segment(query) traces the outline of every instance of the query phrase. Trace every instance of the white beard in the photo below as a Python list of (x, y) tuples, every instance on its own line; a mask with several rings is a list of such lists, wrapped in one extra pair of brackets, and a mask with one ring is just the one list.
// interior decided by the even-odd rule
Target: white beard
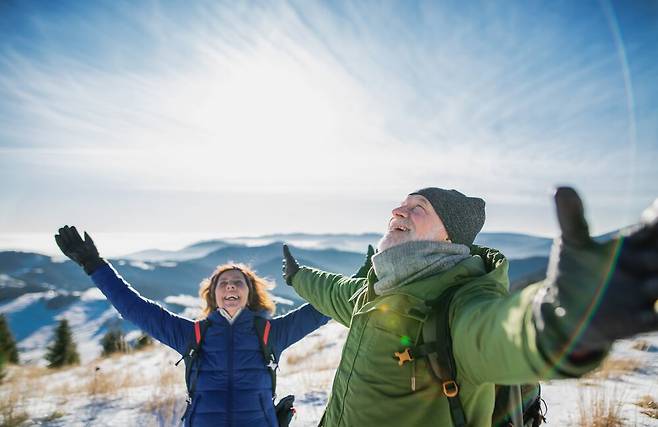
[(378, 252), (381, 252), (394, 246), (413, 240), (412, 236), (410, 232), (396, 232), (392, 233), (389, 231), (381, 238), (377, 245)]
[(380, 240), (377, 245), (378, 252), (380, 252), (395, 246), (412, 241), (443, 241), (438, 237), (440, 231), (437, 229), (426, 233), (426, 235), (417, 235), (415, 231), (398, 232), (389, 230)]

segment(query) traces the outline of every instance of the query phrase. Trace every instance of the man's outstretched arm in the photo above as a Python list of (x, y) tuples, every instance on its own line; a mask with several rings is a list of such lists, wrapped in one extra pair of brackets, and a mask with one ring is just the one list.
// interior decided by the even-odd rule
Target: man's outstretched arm
[(287, 284), (294, 287), (296, 292), (322, 313), (349, 327), (355, 302), (354, 294), (366, 284), (366, 278), (352, 278), (338, 274), (330, 273), (307, 267), (300, 267), (287, 246), (283, 245), (283, 275)]
[(572, 188), (559, 188), (554, 198), (562, 234), (552, 249), (546, 280), (507, 297), (485, 296), (473, 289), (466, 289), (455, 297), (452, 330), (456, 357), (461, 370), (474, 382), (527, 382), (534, 379), (576, 377), (596, 367), (615, 340), (658, 329), (658, 316), (655, 306), (658, 295), (658, 202), (646, 211), (641, 224), (622, 236), (600, 243), (591, 239), (580, 198)]
[(581, 199), (573, 188), (563, 187), (557, 190), (555, 197), (558, 218), (561, 230), (561, 238), (554, 244), (544, 285), (533, 302), (533, 317), (538, 333), (538, 346), (549, 357), (559, 354), (566, 354), (573, 360), (585, 359), (594, 354), (607, 351), (615, 340), (658, 329), (658, 316), (655, 305), (658, 298), (658, 200), (644, 213), (640, 224), (622, 235), (600, 244), (590, 237)]

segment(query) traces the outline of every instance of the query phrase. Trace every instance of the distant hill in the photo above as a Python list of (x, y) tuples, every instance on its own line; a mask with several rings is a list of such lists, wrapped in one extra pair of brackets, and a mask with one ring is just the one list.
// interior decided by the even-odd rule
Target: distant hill
[[(195, 243), (177, 251), (167, 251), (154, 249), (128, 254), (120, 258), (135, 261), (182, 261), (200, 258), (218, 250), (229, 247), (262, 247), (278, 242), (284, 242), (295, 247), (307, 249), (334, 249), (345, 252), (364, 253), (369, 243), (375, 246), (383, 235), (376, 233), (352, 234), (315, 234), (292, 233), (288, 234), (276, 234), (253, 237), (224, 238), (219, 240), (209, 240)], [(499, 249), (510, 259), (547, 255), (553, 239), (543, 237), (514, 233), (479, 233), (475, 243), (480, 245)]]
[(162, 261), (166, 260), (179, 261), (188, 260), (202, 257), (218, 250), (228, 247), (260, 247), (269, 245), (276, 242), (284, 242), (294, 247), (309, 249), (335, 249), (347, 252), (365, 252), (369, 244), (375, 245), (382, 238), (381, 234), (372, 233), (356, 234), (315, 234), (292, 233), (288, 234), (276, 234), (253, 237), (243, 237), (227, 238), (219, 240), (210, 240), (198, 242), (176, 251), (166, 251), (154, 249), (129, 254), (120, 258), (132, 260), (151, 261)]
[[(275, 284), (272, 294), (282, 301), (290, 301), (293, 305), (278, 304), (278, 313), (282, 313), (304, 302), (283, 280), (281, 274), (282, 241), (289, 242), (293, 253), (301, 264), (347, 275), (353, 274), (363, 263), (365, 248), (379, 240), (380, 235), (370, 233), (359, 235), (324, 235), (284, 234), (250, 238), (198, 242), (179, 251), (164, 251), (154, 250), (110, 260), (120, 274), (144, 296), (159, 301), (171, 301), (166, 306), (173, 311), (193, 316), (189, 308), (177, 302), (181, 300), (191, 301), (195, 306), (200, 282), (211, 274), (218, 265), (229, 262), (247, 263), (260, 275), (266, 277)], [(62, 315), (72, 320), (72, 326), (76, 335), (91, 354), (97, 354), (100, 339), (110, 325), (120, 325), (125, 331), (135, 330), (134, 326), (123, 320), (93, 285), (89, 277), (73, 262), (57, 260), (38, 253), (7, 251), (0, 253), (0, 313), (6, 314), (19, 343), (20, 350), (24, 358), (36, 360), (41, 357), (53, 326)], [(485, 246), (500, 248), (510, 259), (510, 278), (514, 289), (544, 278), (551, 240), (545, 238), (507, 233), (482, 233), (476, 242)], [(351, 251), (340, 248), (358, 248)]]
[(548, 257), (541, 257), (539, 256), (522, 259), (514, 259), (510, 261), (509, 271), (510, 283), (510, 289), (513, 291), (523, 288), (531, 284), (543, 280), (546, 276), (546, 271), (548, 264)]
[[(199, 242), (177, 251), (147, 251), (140, 254), (159, 258), (154, 261), (144, 260), (135, 256), (110, 260), (126, 279), (133, 284), (147, 297), (161, 299), (173, 294), (197, 294), (199, 283), (212, 272), (217, 265), (228, 262), (241, 262), (249, 264), (261, 274), (268, 276), (278, 284), (282, 285), (280, 266), (282, 241), (289, 242), (296, 256), (308, 264), (327, 270), (351, 275), (361, 264), (366, 246), (379, 240), (380, 235), (374, 233), (354, 235), (340, 234), (318, 235), (308, 235), (296, 233), (264, 236), (256, 238), (234, 238), (240, 241), (250, 243), (231, 243), (221, 240)], [(50, 290), (83, 291), (91, 287), (91, 282), (78, 266), (69, 261), (56, 262), (51, 257), (35, 253), (8, 251), (0, 253), (0, 301), (6, 301), (25, 293)], [(548, 257), (551, 240), (546, 238), (509, 233), (481, 233), (476, 242), (485, 246), (499, 248), (512, 261), (511, 280), (530, 274), (531, 265), (540, 268), (541, 264), (538, 257)], [(360, 247), (360, 251), (346, 251), (335, 247)], [(268, 243), (254, 246), (256, 240)], [(290, 298), (289, 292), (277, 290)]]
[(220, 240), (199, 242), (179, 250), (170, 250), (150, 249), (128, 254), (122, 257), (124, 259), (139, 261), (161, 261), (174, 260), (178, 261), (189, 260), (202, 257), (209, 253), (229, 245), (228, 243)]
[(497, 249), (504, 253), (508, 259), (520, 259), (538, 256), (548, 256), (553, 239), (544, 237), (533, 236), (515, 233), (480, 233), (475, 240), (476, 244), (483, 246)]

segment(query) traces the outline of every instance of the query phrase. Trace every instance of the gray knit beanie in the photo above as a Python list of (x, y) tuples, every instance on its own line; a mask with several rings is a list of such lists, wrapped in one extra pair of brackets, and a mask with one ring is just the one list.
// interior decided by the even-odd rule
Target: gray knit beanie
[(449, 190), (433, 187), (429, 187), (415, 191), (409, 195), (417, 194), (425, 197), (430, 203), (442, 221), (450, 239), (453, 243), (457, 243), (471, 245), (483, 226), (485, 221), (485, 203), (483, 199), (466, 196), (457, 190)]

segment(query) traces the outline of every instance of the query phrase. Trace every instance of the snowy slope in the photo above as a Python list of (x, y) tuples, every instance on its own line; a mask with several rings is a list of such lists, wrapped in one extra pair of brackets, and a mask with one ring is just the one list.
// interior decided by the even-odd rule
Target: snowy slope
[(17, 340), (21, 363), (45, 366), (46, 362), (43, 357), (50, 342), (57, 322), (64, 317), (68, 320), (83, 364), (99, 356), (101, 349), (99, 342), (103, 335), (112, 327), (120, 327), (126, 334), (137, 329), (129, 322), (125, 322), (97, 288), (91, 288), (82, 293), (65, 293), (52, 291), (26, 294), (4, 304), (0, 305), (0, 312), (8, 317), (12, 332)]
[[(173, 367), (179, 355), (159, 344), (150, 349), (129, 355), (93, 360), (74, 368), (54, 372), (41, 368), (10, 368), (8, 381), (0, 390), (0, 401), (11, 401), (14, 395), (16, 411), (26, 411), (33, 423), (48, 426), (173, 426), (177, 424), (184, 405), (183, 366)], [(610, 373), (608, 378), (587, 378), (579, 380), (555, 381), (543, 385), (543, 394), (548, 406), (547, 418), (550, 426), (576, 426), (580, 407), (587, 407), (592, 395), (619, 399), (624, 426), (658, 426), (658, 420), (641, 413), (642, 409), (635, 404), (643, 395), (658, 397), (658, 332), (618, 343), (609, 359), (614, 360), (632, 360), (637, 362), (636, 370), (620, 374)], [(299, 427), (315, 426), (323, 412), (347, 332), (346, 328), (333, 321), (285, 351), (281, 361), (278, 382), (278, 395), (295, 394), (298, 413), (292, 425)], [(643, 349), (636, 349), (639, 342), (643, 343)]]

